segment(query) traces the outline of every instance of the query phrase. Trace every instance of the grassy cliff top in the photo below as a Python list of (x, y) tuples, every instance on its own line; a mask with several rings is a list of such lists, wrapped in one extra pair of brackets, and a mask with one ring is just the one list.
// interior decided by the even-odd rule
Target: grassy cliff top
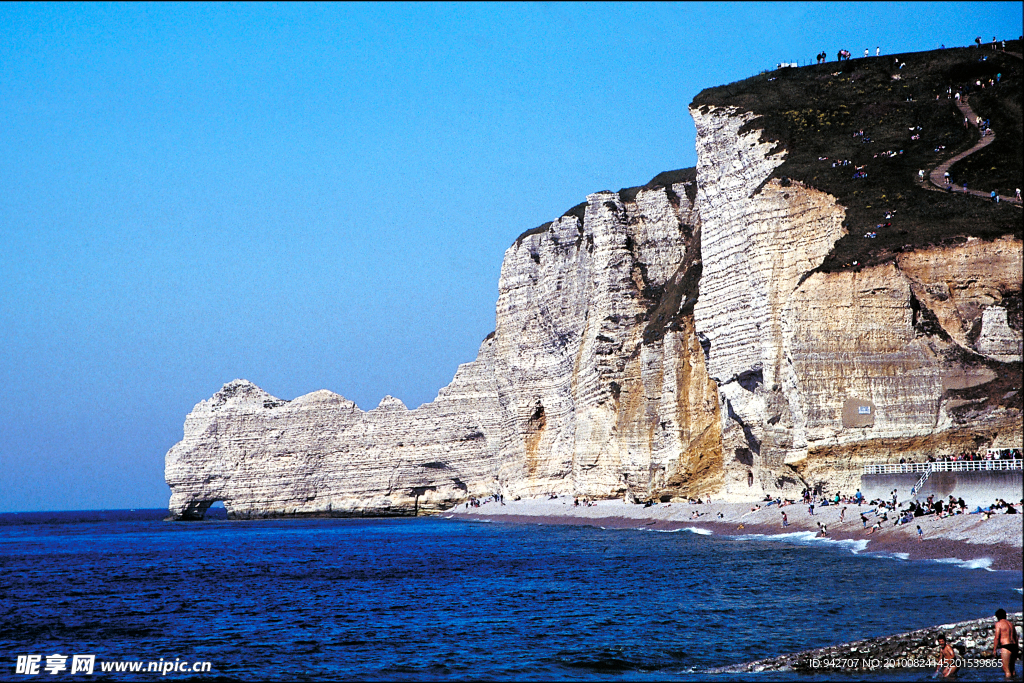
[[(956, 193), (948, 194), (918, 180), (918, 170), (929, 171), (957, 153), (968, 149), (980, 138), (976, 127), (967, 128), (951, 94), (962, 93), (979, 116), (990, 119), (997, 140), (950, 170), (954, 185), (966, 181), (971, 189), (1011, 196), (1022, 184), (1022, 59), (985, 46), (872, 57), (767, 72), (735, 83), (702, 91), (690, 106), (705, 111), (719, 107), (735, 107), (758, 116), (744, 127), (763, 130), (760, 140), (773, 143), (787, 155), (772, 177), (788, 178), (833, 195), (847, 210), (845, 225), (849, 234), (838, 241), (820, 269), (834, 271), (887, 262), (897, 253), (933, 245), (961, 242), (972, 236), (987, 239), (1009, 234), (1021, 237), (1023, 220), (1020, 207)], [(1007, 41), (1007, 52), (1021, 53), (1021, 41)]]

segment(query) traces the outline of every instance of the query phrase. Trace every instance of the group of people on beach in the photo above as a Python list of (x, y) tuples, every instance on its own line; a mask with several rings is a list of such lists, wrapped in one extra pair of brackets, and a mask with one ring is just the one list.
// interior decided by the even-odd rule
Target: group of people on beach
[(479, 499), (475, 497), (471, 497), (465, 504), (466, 509), (471, 507), (475, 508), (479, 508), (482, 504), (490, 502), (497, 502), (504, 506), (505, 504), (503, 494), (493, 494), (482, 499)]
[[(898, 493), (894, 489), (888, 499), (876, 498), (868, 501), (858, 488), (854, 496), (847, 496), (839, 492), (829, 495), (814, 495), (810, 488), (802, 491), (802, 502), (807, 505), (808, 516), (814, 516), (816, 507), (843, 506), (839, 512), (838, 523), (844, 524), (847, 505), (870, 505), (870, 510), (858, 511), (863, 528), (870, 535), (882, 529), (884, 524), (891, 521), (893, 527), (911, 523), (917, 518), (929, 516), (939, 519), (965, 514), (981, 514), (985, 520), (996, 514), (1017, 514), (1018, 510), (1010, 503), (1000, 498), (985, 509), (978, 505), (974, 511), (968, 511), (968, 506), (962, 497), (958, 498), (950, 495), (947, 500), (929, 495), (924, 503), (917, 501), (914, 495), (916, 491), (912, 488), (910, 501), (900, 505)], [(750, 513), (772, 506), (783, 507), (794, 504), (795, 500), (767, 495), (761, 502), (751, 507)], [(829, 535), (824, 522), (817, 522), (818, 536), (823, 537)], [(782, 529), (789, 526), (788, 515), (781, 511)], [(918, 541), (923, 541), (923, 530), (917, 526)]]

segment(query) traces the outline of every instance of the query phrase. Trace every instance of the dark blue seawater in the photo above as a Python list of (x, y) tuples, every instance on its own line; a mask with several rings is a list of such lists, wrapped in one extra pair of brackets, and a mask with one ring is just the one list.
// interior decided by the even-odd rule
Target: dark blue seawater
[[(159, 511), (0, 514), (0, 680), (141, 680), (185, 678), (186, 674), (109, 673), (16, 675), (17, 656), (93, 654), (100, 661), (210, 661), (208, 678), (300, 680), (633, 679), (731, 680), (706, 669), (800, 650), (993, 614), (994, 609), (1021, 610), (1021, 575), (853, 554), (844, 549), (712, 536), (577, 527), (464, 522), (436, 518), (168, 523)], [(854, 680), (851, 675), (762, 674), (756, 680)], [(996, 680), (995, 672), (970, 671), (961, 680)], [(906, 680), (905, 672), (873, 676), (873, 680)]]

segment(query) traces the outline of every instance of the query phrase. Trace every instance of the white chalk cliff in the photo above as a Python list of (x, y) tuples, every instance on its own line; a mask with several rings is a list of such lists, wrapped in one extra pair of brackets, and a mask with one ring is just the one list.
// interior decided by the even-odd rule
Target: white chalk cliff
[(843, 232), (844, 208), (824, 192), (770, 178), (785, 156), (759, 140), (761, 131), (739, 132), (752, 115), (729, 108), (692, 108), (697, 131), (696, 181), (677, 175), (637, 190), (593, 193), (584, 204), (552, 222), (524, 234), (507, 250), (501, 271), (494, 332), (433, 402), (412, 410), (389, 396), (367, 413), (338, 395), (323, 390), (285, 402), (240, 379), (230, 383), (187, 415), (183, 438), (165, 456), (172, 516), (199, 519), (212, 502), (222, 500), (232, 517), (315, 515), (398, 515), (441, 510), (476, 496), (500, 493), (508, 497), (559, 493), (640, 500), (698, 496), (747, 500), (823, 482), (853, 490), (861, 461), (976, 449), (1020, 432), (1021, 412), (949, 393), (996, 381), (999, 369), (1020, 373), (1021, 332), (1010, 327), (1002, 298), (1021, 289), (1021, 241), (1010, 238), (905, 252), (891, 264), (829, 274), (818, 269)]

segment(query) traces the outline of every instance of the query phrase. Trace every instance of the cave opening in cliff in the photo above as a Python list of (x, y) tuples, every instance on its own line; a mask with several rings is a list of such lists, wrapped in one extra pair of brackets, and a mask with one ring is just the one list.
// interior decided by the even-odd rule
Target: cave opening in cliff
[(194, 501), (189, 504), (181, 514), (180, 519), (184, 521), (201, 521), (206, 518), (209, 510), (216, 505), (217, 510), (226, 508), (222, 499), (212, 499), (210, 500)]

